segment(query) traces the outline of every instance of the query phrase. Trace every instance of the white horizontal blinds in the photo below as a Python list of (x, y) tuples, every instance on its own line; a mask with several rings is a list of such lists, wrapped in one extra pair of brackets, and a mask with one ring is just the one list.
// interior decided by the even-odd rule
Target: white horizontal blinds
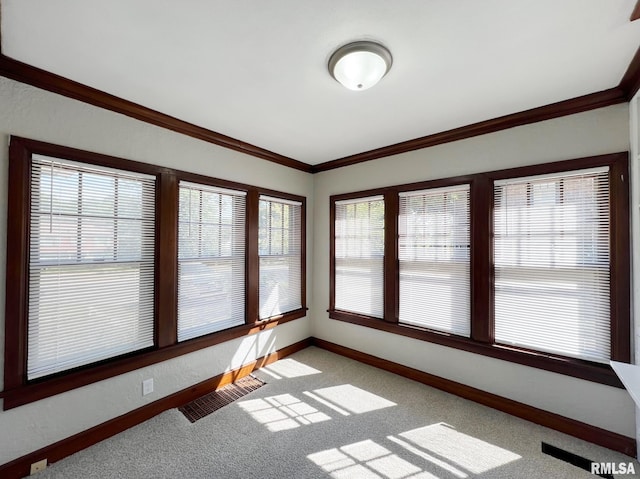
[(335, 309), (357, 313), (378, 318), (383, 318), (383, 296), (384, 230), (384, 202), (383, 195), (352, 200), (339, 201), (335, 202)]
[(260, 196), (259, 205), (259, 234), (258, 238), (259, 250), (259, 310), (260, 320), (302, 308), (301, 287), (302, 277), (301, 272), (302, 250), (302, 203), (264, 196)]
[(469, 337), (470, 333), (470, 234), (469, 185), (458, 186), (403, 193), (399, 194), (399, 261), (400, 283), (399, 322), (414, 325)]
[(606, 363), (610, 357), (610, 232), (608, 167), (495, 182), (495, 253), (495, 338), (496, 342)]
[(30, 380), (152, 346), (154, 342), (154, 234), (155, 177), (35, 155), (32, 166), (30, 237), (28, 347), (27, 375)]
[(230, 190), (181, 181), (179, 185), (178, 295), (178, 342), (243, 324), (245, 317), (245, 192)]

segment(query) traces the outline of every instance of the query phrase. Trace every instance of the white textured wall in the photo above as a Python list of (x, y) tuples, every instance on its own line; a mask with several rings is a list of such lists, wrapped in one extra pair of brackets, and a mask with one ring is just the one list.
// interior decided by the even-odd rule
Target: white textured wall
[(633, 402), (624, 390), (416, 340), (330, 319), (326, 311), (329, 305), (329, 195), (419, 181), (629, 150), (629, 127), (628, 106), (624, 104), (556, 119), (355, 165), (315, 175), (314, 301), (312, 311), (314, 336), (465, 384), (571, 418), (631, 437), (635, 437)]
[[(640, 102), (640, 94), (636, 94), (629, 104), (630, 124), (630, 162), (632, 189), (630, 210), (632, 222), (632, 289), (633, 293), (632, 310), (635, 326), (632, 330), (633, 334), (635, 355), (633, 363), (639, 366), (640, 362), (640, 321), (634, 318), (640, 318)], [(640, 459), (640, 408), (636, 405), (636, 427), (637, 455)]]
[[(597, 384), (328, 319), (329, 195), (369, 188), (624, 150), (629, 148), (628, 106), (621, 105), (522, 127), (328, 172), (313, 176), (206, 143), (0, 77), (0, 198), (7, 198), (8, 136), (12, 134), (121, 157), (180, 169), (307, 196), (308, 200), (308, 299), (314, 320), (301, 319), (251, 337), (241, 338), (49, 398), (5, 412), (0, 411), (0, 464), (86, 429), (215, 375), (235, 367), (312, 335), (350, 347), (629, 436), (634, 437), (634, 408), (626, 391)], [(2, 371), (4, 336), (4, 278), (6, 246), (6, 201), (0, 201), (0, 365)], [(141, 397), (141, 380), (154, 376), (156, 392), (148, 396)]]
[[(5, 270), (6, 251), (8, 143), (11, 134), (120, 157), (179, 169), (306, 196), (308, 200), (308, 270), (311, 271), (313, 210), (313, 179), (312, 175), (229, 150), (91, 106), (0, 77), (0, 371), (3, 371)], [(309, 318), (303, 318), (253, 336), (234, 340), (7, 411), (0, 411), (0, 465), (4, 463), (187, 387), (308, 337), (310, 333)], [(141, 394), (141, 380), (155, 377), (155, 392), (143, 398)], [(311, 277), (309, 273), (307, 288), (309, 301), (311, 301)]]

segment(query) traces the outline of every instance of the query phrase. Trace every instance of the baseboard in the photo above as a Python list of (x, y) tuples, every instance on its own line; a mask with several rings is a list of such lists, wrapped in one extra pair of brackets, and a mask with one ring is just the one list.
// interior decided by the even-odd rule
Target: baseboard
[(256, 360), (235, 370), (214, 377), (113, 419), (33, 452), (0, 466), (0, 477), (10, 479), (29, 476), (31, 464), (46, 458), (49, 463), (53, 463), (145, 421), (169, 409), (178, 407), (249, 374), (255, 370), (312, 345), (379, 368), (442, 390), (538, 424), (622, 453), (636, 458), (636, 441), (631, 438), (571, 419), (465, 385), (324, 340), (316, 338), (307, 338)]
[(0, 477), (9, 479), (27, 477), (30, 472), (30, 465), (45, 458), (51, 464), (147, 420), (167, 410), (181, 406), (207, 393), (227, 385), (259, 368), (306, 348), (312, 344), (312, 338), (307, 338), (256, 360), (237, 369), (214, 377), (151, 403), (118, 417), (33, 452), (0, 466)]
[(473, 401), (555, 430), (622, 453), (632, 457), (636, 457), (636, 443), (635, 439), (609, 431), (575, 420), (487, 392), (456, 382), (374, 356), (327, 341), (313, 337), (313, 345), (318, 347), (379, 368)]

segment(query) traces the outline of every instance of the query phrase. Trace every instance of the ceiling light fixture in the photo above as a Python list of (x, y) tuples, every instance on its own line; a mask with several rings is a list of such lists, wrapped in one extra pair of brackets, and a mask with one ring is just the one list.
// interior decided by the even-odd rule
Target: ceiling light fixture
[(340, 47), (331, 56), (328, 64), (329, 70), (334, 79), (350, 90), (359, 91), (365, 90), (377, 84), (391, 68), (392, 62), (392, 56), (388, 49), (377, 43), (369, 41), (358, 41)]

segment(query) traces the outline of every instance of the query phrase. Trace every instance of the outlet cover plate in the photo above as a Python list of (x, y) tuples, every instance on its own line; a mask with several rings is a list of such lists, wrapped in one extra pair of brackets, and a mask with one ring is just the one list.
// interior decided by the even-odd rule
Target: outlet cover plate
[(142, 384), (143, 386), (143, 393), (142, 391), (143, 396), (147, 395), (153, 392), (154, 390), (154, 382), (153, 378), (149, 378), (149, 379), (144, 380)]
[(43, 470), (47, 467), (47, 459), (44, 459), (37, 462), (31, 464), (30, 471), (30, 475), (32, 475), (39, 472)]

